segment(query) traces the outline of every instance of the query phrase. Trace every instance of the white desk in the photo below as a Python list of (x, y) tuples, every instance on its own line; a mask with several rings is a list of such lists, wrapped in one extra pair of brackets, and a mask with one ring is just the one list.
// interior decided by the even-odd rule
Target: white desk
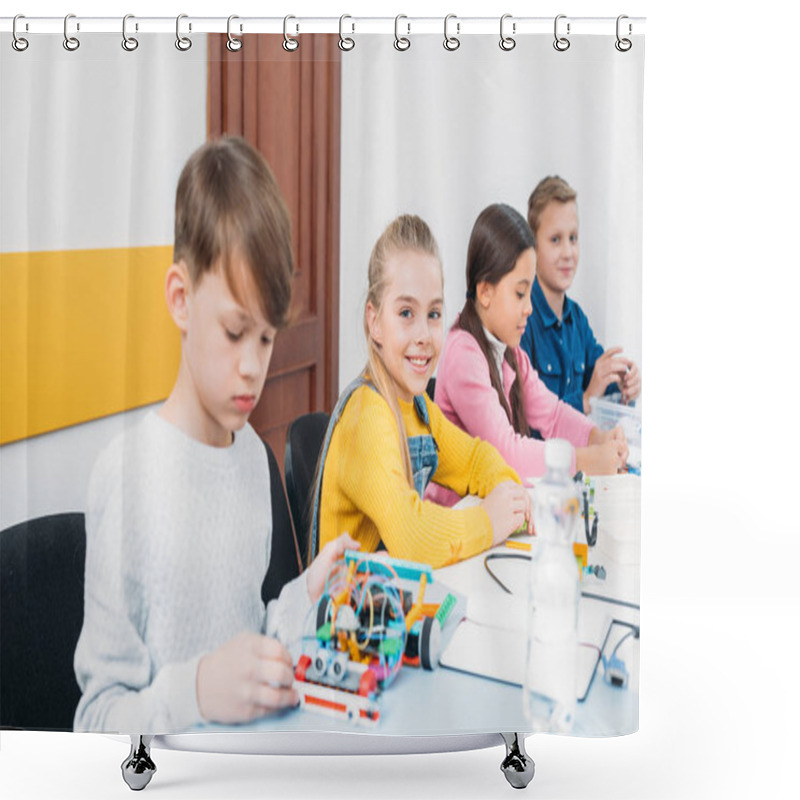
[[(438, 736), (450, 734), (497, 733), (503, 731), (524, 732), (529, 729), (523, 713), (521, 687), (443, 667), (431, 672), (404, 666), (393, 683), (379, 698), (381, 717), (376, 727), (363, 728), (334, 718), (296, 709), (265, 717), (249, 724), (233, 726), (201, 725), (196, 732), (218, 733), (225, 731), (240, 733), (290, 731), (330, 731), (385, 736)], [(628, 733), (638, 729), (638, 681), (639, 641), (631, 636), (620, 650), (630, 674), (629, 686), (625, 689), (611, 687), (604, 682), (602, 665), (598, 666), (584, 700), (578, 704), (573, 734), (594, 737)], [(605, 563), (609, 575), (605, 583), (591, 577), (583, 581), (581, 590), (622, 603), (583, 598), (580, 604), (602, 604), (610, 617), (639, 625), (638, 597), (639, 589), (638, 542), (625, 542), (625, 560), (634, 552), (636, 563), (616, 564), (611, 557), (620, 553), (602, 542), (608, 532), (603, 529), (602, 515), (597, 547), (590, 551), (589, 563)], [(480, 616), (482, 604), (509, 603), (509, 597), (491, 578), (484, 568), (484, 553), (469, 560), (434, 571), (435, 579), (468, 597), (468, 619), (473, 612)], [(528, 562), (510, 559), (490, 562), (493, 569), (519, 599), (519, 608), (524, 612), (523, 589)], [(631, 490), (638, 495), (640, 485), (638, 477), (633, 483), (628, 476), (620, 476), (624, 480), (606, 479), (603, 486), (622, 487), (627, 496)], [(606, 643), (605, 654), (609, 655), (615, 644), (628, 630), (615, 625)], [(521, 555), (519, 551), (501, 546), (489, 552)], [(470, 611), (470, 598), (475, 608)]]

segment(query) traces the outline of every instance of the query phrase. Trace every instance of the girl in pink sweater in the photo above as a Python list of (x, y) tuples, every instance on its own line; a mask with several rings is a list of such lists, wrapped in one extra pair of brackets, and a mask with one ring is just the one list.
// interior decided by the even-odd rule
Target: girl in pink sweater
[[(467, 258), (467, 299), (460, 314), (447, 336), (439, 363), (435, 389), (435, 401), (447, 418), (471, 435), (492, 443), (523, 480), (544, 475), (544, 440), (559, 436), (574, 445), (573, 468), (591, 474), (613, 474), (625, 464), (628, 448), (622, 430), (600, 431), (588, 418), (557, 398), (543, 383), (519, 344), (531, 311), (530, 292), (535, 273), (535, 254), (532, 234), (524, 218), (509, 205), (495, 204), (485, 209), (476, 220), (469, 243)], [(425, 497), (450, 506), (460, 498), (452, 492), (432, 483)]]

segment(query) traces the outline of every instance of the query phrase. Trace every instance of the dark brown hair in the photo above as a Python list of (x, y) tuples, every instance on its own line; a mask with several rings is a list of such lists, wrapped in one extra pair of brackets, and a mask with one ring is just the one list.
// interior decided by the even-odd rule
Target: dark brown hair
[(536, 238), (541, 216), (547, 206), (553, 201), (563, 203), (576, 200), (577, 193), (566, 181), (558, 176), (548, 176), (540, 181), (529, 197), (528, 204), (528, 223), (534, 237), (534, 246), (536, 246)]
[(493, 204), (482, 211), (474, 224), (468, 247), (466, 272), (467, 288), (467, 299), (455, 326), (468, 332), (476, 339), (489, 366), (491, 384), (496, 391), (500, 402), (515, 430), (526, 437), (530, 432), (525, 411), (518, 365), (514, 350), (506, 347), (504, 359), (513, 368), (516, 378), (510, 391), (511, 409), (506, 400), (500, 375), (476, 307), (478, 283), (485, 282), (495, 286), (508, 273), (513, 270), (520, 255), (526, 250), (533, 247), (533, 235), (523, 216), (508, 204)]
[(260, 309), (271, 325), (278, 328), (286, 326), (291, 296), (293, 265), (290, 218), (277, 183), (267, 163), (258, 151), (240, 137), (225, 137), (205, 144), (192, 154), (183, 169), (176, 189), (174, 261), (186, 263), (191, 281), (197, 285), (205, 273), (220, 268), (235, 299), (243, 306), (241, 275), (237, 274), (232, 263), (236, 255), (245, 262), (257, 290)]

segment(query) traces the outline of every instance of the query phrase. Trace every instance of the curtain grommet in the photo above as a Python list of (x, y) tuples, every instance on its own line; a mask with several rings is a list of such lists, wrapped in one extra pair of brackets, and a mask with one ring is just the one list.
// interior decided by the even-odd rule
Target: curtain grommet
[[(228, 17), (227, 26), (227, 38), (226, 47), (229, 52), (239, 52), (243, 47), (243, 39), (233, 36), (231, 29), (231, 25), (232, 21), (240, 18), (236, 15), (232, 15)], [(240, 33), (241, 31), (241, 25), (240, 27)]]
[[(188, 51), (192, 46), (192, 40), (187, 36), (183, 36), (180, 31), (180, 23), (182, 19), (188, 18), (188, 14), (178, 14), (176, 21), (176, 38), (175, 45), (178, 50), (182, 52)], [(191, 22), (189, 25), (189, 30), (191, 33)]]
[[(283, 31), (284, 40), (282, 44), (284, 50), (288, 52), (296, 52), (299, 48), (300, 44), (298, 39), (288, 34), (288, 24), (289, 20), (296, 20), (296, 17), (292, 15), (288, 15), (284, 18)], [(299, 26), (296, 25), (296, 32), (299, 32)]]
[[(500, 20), (500, 37), (499, 48), (506, 52), (509, 52), (515, 48), (516, 44), (516, 40), (511, 36), (506, 36), (504, 31), (505, 25), (505, 21), (512, 18), (512, 14), (504, 14)], [(512, 22), (512, 33), (516, 33), (516, 27), (514, 22)]]
[[(138, 39), (128, 36), (127, 31), (127, 23), (129, 19), (135, 19), (134, 15), (128, 14), (123, 17), (122, 28), (122, 40), (121, 44), (122, 48), (128, 52), (133, 52), (138, 48), (139, 44)], [(136, 30), (138, 30), (138, 26), (136, 26)]]
[[(408, 20), (406, 15), (402, 14), (395, 17), (395, 37), (394, 46), (396, 50), (403, 52), (408, 50), (411, 45), (410, 39), (406, 37), (400, 37), (399, 32), (399, 22), (402, 18)], [(410, 34), (410, 26), (407, 22), (408, 34)]]
[[(64, 21), (64, 38), (63, 45), (64, 49), (70, 52), (73, 52), (79, 48), (80, 44), (80, 40), (76, 37), (68, 35), (68, 24), (70, 19), (76, 18), (76, 15), (70, 13), (65, 16)], [(76, 24), (76, 30), (79, 30), (79, 24)]]
[(560, 14), (555, 17), (554, 24), (554, 40), (553, 45), (556, 50), (560, 52), (564, 52), (569, 49), (571, 42), (567, 37), (570, 33), (570, 23), (567, 21), (566, 28), (566, 36), (560, 36), (558, 28), (560, 19), (567, 19), (567, 15)]
[(448, 24), (451, 19), (457, 19), (456, 14), (449, 14), (445, 17), (444, 24), (444, 39), (443, 44), (444, 48), (450, 52), (453, 52), (459, 48), (461, 43), (458, 35), (460, 32), (460, 24), (457, 20), (456, 27), (456, 36), (450, 36), (448, 32)]
[[(343, 28), (344, 20), (348, 19), (352, 19), (351, 15), (345, 14), (340, 17), (339, 24), (339, 40), (338, 45), (340, 49), (345, 52), (353, 50), (355, 46), (355, 40), (351, 37), (345, 37), (343, 33)], [(355, 24), (352, 23), (351, 35), (355, 32)]]
[(17, 31), (17, 24), (19, 19), (25, 19), (24, 15), (19, 14), (13, 17), (12, 34), (12, 46), (15, 51), (20, 52), (24, 52), (29, 47), (29, 41), (25, 38), (20, 36)]

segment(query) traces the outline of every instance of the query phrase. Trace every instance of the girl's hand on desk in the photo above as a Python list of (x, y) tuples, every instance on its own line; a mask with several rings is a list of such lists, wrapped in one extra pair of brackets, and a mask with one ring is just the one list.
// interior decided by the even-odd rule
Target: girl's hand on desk
[(202, 658), (198, 664), (196, 686), (198, 709), (206, 721), (230, 724), (250, 721), (276, 710), (296, 705), (300, 698), (292, 687), (294, 678), (293, 665), (289, 652), (275, 639), (259, 634), (243, 632)]
[(316, 603), (320, 597), (333, 564), (343, 556), (346, 550), (360, 549), (360, 543), (350, 537), (349, 533), (344, 533), (324, 546), (306, 571), (307, 589), (312, 603)]
[(505, 481), (500, 484), (483, 500), (481, 504), (488, 514), (492, 524), (493, 546), (500, 544), (511, 534), (522, 528), (527, 528), (529, 533), (533, 533), (530, 497), (526, 489), (513, 481)]

